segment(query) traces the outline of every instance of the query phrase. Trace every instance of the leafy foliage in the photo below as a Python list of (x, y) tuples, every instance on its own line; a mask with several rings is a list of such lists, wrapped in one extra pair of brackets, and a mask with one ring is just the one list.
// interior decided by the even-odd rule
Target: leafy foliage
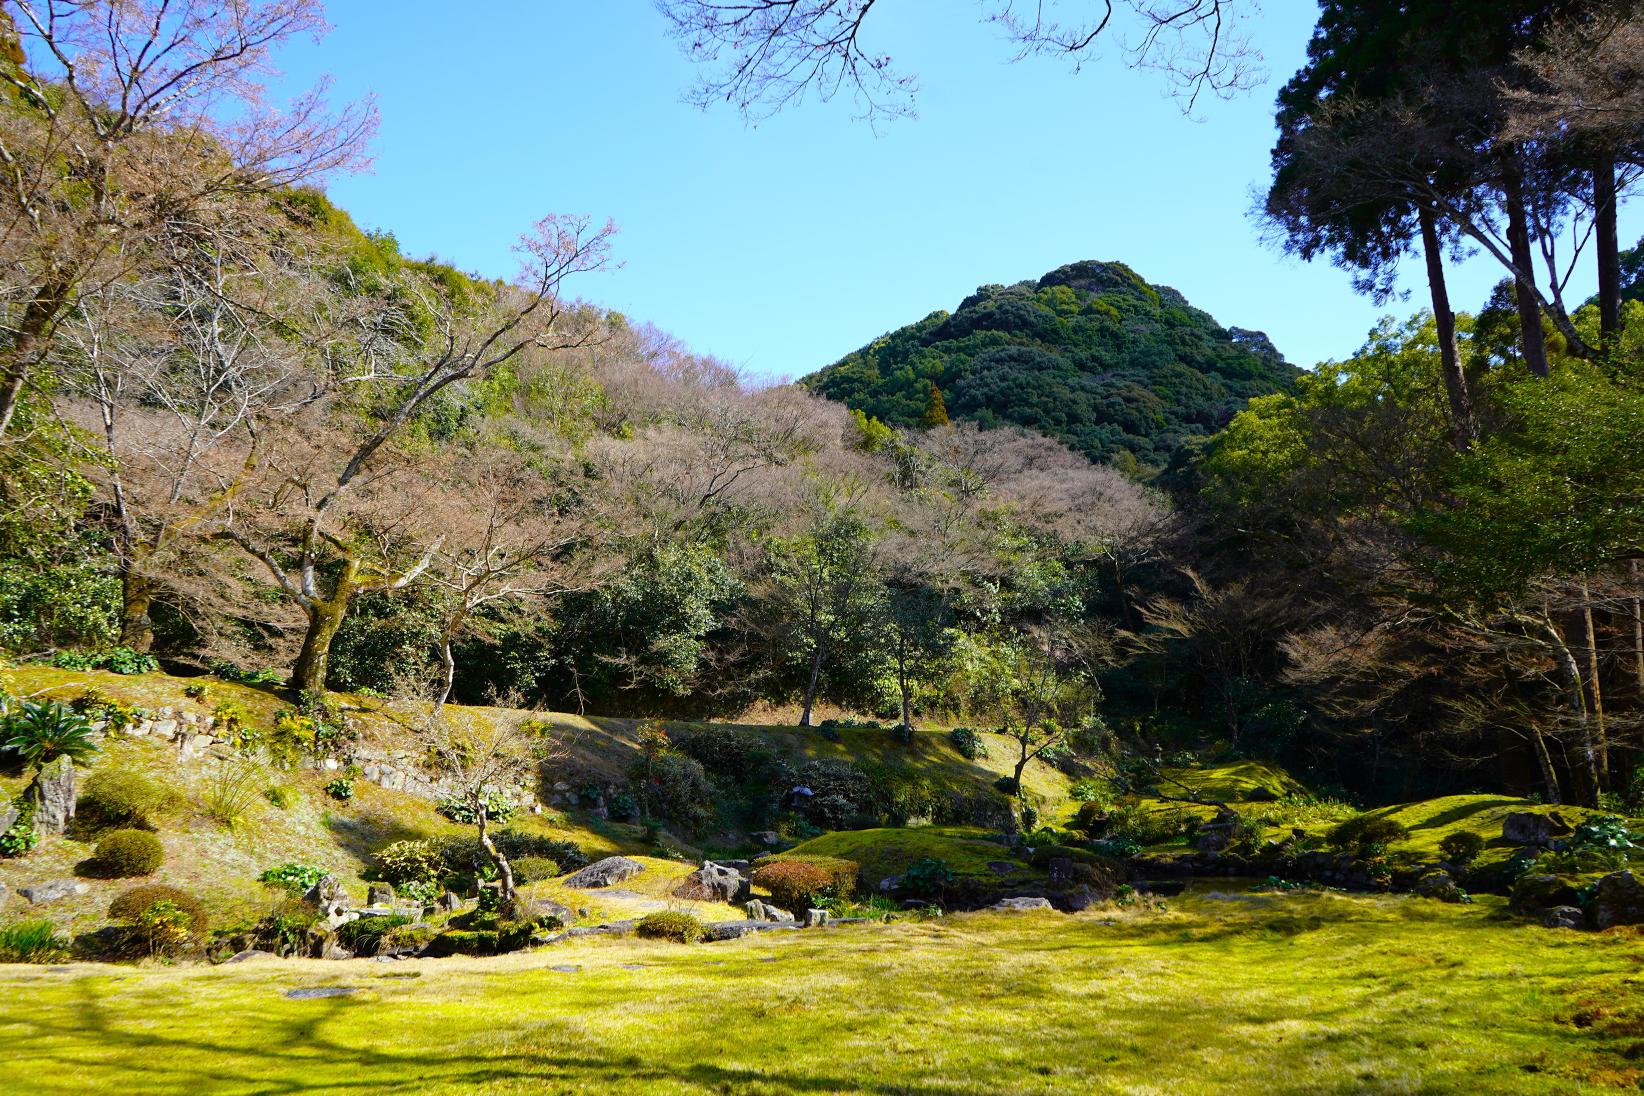
[(0, 745), (16, 753), (28, 764), (41, 765), (63, 755), (81, 762), (99, 753), (91, 722), (83, 715), (60, 703), (30, 700), (21, 703), (0, 717)]
[(151, 874), (163, 864), (165, 856), (164, 848), (157, 835), (145, 830), (126, 829), (112, 831), (98, 842), (92, 862), (100, 875), (110, 878), (126, 878)]
[(635, 926), (637, 936), (650, 939), (663, 939), (685, 944), (700, 942), (706, 935), (706, 929), (700, 921), (690, 914), (674, 911), (660, 911), (641, 918)]
[(881, 338), (804, 380), (809, 388), (889, 424), (914, 428), (950, 414), (989, 426), (1013, 424), (1042, 432), (1095, 460), (1128, 466), (1164, 467), (1187, 439), (1212, 433), (1252, 397), (1286, 390), (1297, 375), (1261, 333), (1223, 328), (1174, 290), (1149, 285), (1123, 264), (1090, 261), (1065, 266), (1034, 282), (982, 287), (951, 314), (941, 311)]
[(268, 869), (259, 874), (258, 880), (264, 884), (298, 894), (304, 893), (316, 885), (326, 874), (325, 870), (316, 866), (296, 863), (288, 863)]
[(0, 925), (0, 963), (54, 963), (69, 955), (69, 941), (57, 934), (56, 927), (52, 922), (42, 919), (27, 919)]

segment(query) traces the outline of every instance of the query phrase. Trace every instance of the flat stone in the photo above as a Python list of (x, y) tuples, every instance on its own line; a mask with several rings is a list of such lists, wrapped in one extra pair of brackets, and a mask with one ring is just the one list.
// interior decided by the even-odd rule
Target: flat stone
[(18, 894), (34, 905), (46, 904), (89, 892), (90, 885), (73, 879), (57, 879), (41, 883), (18, 888)]
[(295, 1000), (310, 1000), (346, 996), (359, 992), (359, 987), (337, 987), (317, 987), (289, 990), (283, 996), (288, 999)]
[(1041, 897), (1018, 897), (1003, 899), (988, 908), (994, 911), (1011, 912), (1047, 911), (1055, 909), (1048, 899)]
[(582, 971), (582, 966), (570, 964), (556, 964), (548, 967), (547, 969), (554, 972), (565, 973), (573, 973)]
[(749, 920), (739, 920), (713, 923), (706, 926), (708, 941), (721, 941), (739, 938), (753, 933), (771, 931), (798, 930), (801, 926), (794, 922), (780, 922)]
[(268, 959), (279, 958), (273, 953), (257, 949), (247, 949), (237, 953), (224, 961), (226, 965)]

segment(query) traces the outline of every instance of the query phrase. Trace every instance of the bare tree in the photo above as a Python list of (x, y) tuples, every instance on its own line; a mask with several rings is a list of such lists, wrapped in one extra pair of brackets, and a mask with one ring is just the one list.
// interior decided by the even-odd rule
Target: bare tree
[[(387, 483), (409, 460), (395, 445), (420, 411), (442, 393), (511, 361), (531, 346), (567, 350), (599, 337), (593, 319), (560, 296), (564, 278), (604, 267), (614, 227), (592, 228), (586, 218), (548, 217), (521, 241), (524, 266), (518, 285), (504, 287), (474, 308), (464, 308), (412, 273), (395, 286), (433, 320), (433, 335), (424, 337), (391, 308), (376, 327), (362, 332), (345, 367), (333, 379), (332, 400), (315, 405), (332, 413), (287, 431), (292, 450), (270, 455), (261, 467), (263, 487), (256, 501), (234, 506), (219, 532), (263, 563), (282, 593), (304, 611), (308, 624), (292, 680), (298, 690), (323, 694), (330, 648), (354, 598), (362, 593), (401, 589), (428, 570), (445, 538), (410, 497)], [(371, 393), (380, 404), (347, 408), (344, 397), (360, 390)], [(361, 539), (362, 528), (350, 528), (349, 516), (361, 517), (374, 535)]]
[(0, 81), (15, 97), (0, 114), (0, 265), (5, 273), (0, 309), (0, 434), (5, 435), (26, 382), (47, 357), (58, 329), (84, 288), (110, 284), (139, 264), (153, 233), (226, 195), (275, 189), (359, 165), (376, 117), (370, 103), (328, 113), (323, 83), (282, 110), (265, 103), (262, 81), (272, 72), (271, 55), (291, 38), (324, 30), (319, 0), (12, 0), (1, 14), (20, 36), (23, 50), (0, 62)]
[[(844, 92), (854, 98), (864, 118), (874, 121), (912, 115), (917, 88), (915, 75), (898, 70), (890, 56), (867, 48), (863, 29), (881, 0), (655, 0), (689, 59), (712, 69), (688, 95), (700, 107), (724, 100), (750, 120), (762, 120), (813, 95), (825, 102)], [(1080, 14), (1066, 21), (1055, 18), (1059, 0), (992, 0), (983, 7), (985, 20), (999, 27), (1022, 56), (1041, 55), (1069, 58), (1080, 65), (1102, 42), (1131, 31), (1133, 35), (1116, 43), (1130, 65), (1165, 72), (1189, 111), (1206, 89), (1223, 95), (1251, 87), (1260, 60), (1239, 23), (1244, 10), (1257, 6), (1250, 0), (1068, 0)]]
[(1028, 764), (1059, 745), (1096, 717), (1100, 693), (1094, 674), (1102, 646), (1091, 631), (1058, 621), (990, 646), (987, 661), (975, 678), (970, 703), (978, 711), (991, 713), (1002, 721), (1001, 733), (1014, 740), (1018, 749), (1012, 775), (1018, 797), (1023, 795), (1022, 778)]

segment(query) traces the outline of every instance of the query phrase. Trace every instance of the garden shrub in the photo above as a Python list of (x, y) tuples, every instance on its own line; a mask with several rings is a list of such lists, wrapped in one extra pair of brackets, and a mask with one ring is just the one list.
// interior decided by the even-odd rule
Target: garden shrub
[(1455, 864), (1468, 864), (1475, 860), (1483, 851), (1486, 843), (1478, 834), (1467, 831), (1457, 831), (1445, 836), (1439, 844), (1440, 851), (1446, 860)]
[(158, 669), (158, 661), (148, 653), (135, 651), (128, 647), (118, 646), (95, 652), (77, 651), (60, 652), (52, 658), (51, 662), (54, 667), (71, 670), (82, 670), (104, 669), (120, 675), (129, 675), (154, 672)]
[(955, 727), (949, 733), (949, 737), (958, 753), (967, 760), (985, 759), (988, 755), (986, 744), (977, 731), (968, 727)]
[(815, 864), (794, 860), (786, 860), (762, 865), (754, 870), (752, 883), (766, 889), (777, 906), (795, 912), (811, 907), (821, 898), (828, 896), (833, 884), (833, 878), (827, 870)]
[(160, 903), (168, 904), (184, 915), (189, 933), (197, 936), (205, 932), (209, 923), (206, 913), (197, 899), (179, 888), (162, 884), (144, 884), (127, 889), (113, 900), (108, 909), (108, 915), (111, 920), (128, 924), (136, 924), (144, 913)]
[(684, 944), (697, 943), (706, 937), (706, 930), (701, 921), (686, 912), (664, 911), (650, 914), (640, 919), (635, 930), (638, 936), (650, 939), (664, 939)]
[(10, 828), (0, 835), (0, 855), (11, 857), (20, 856), (34, 848), (38, 842), (39, 836), (34, 824), (36, 805), (32, 797), (22, 795), (13, 800), (12, 805), (18, 809), (18, 815)]
[(945, 859), (926, 857), (912, 862), (903, 872), (901, 888), (914, 897), (934, 897), (943, 894), (956, 880)]
[(809, 787), (813, 793), (802, 812), (816, 825), (831, 829), (843, 828), (857, 821), (871, 802), (872, 790), (866, 774), (852, 763), (838, 759), (817, 759), (802, 765), (793, 776), (794, 786)]
[(29, 919), (0, 925), (0, 963), (53, 963), (68, 956), (70, 948), (69, 940), (58, 935), (52, 922), (41, 919)]
[(1329, 832), (1328, 841), (1333, 848), (1354, 853), (1362, 858), (1371, 859), (1384, 855), (1388, 845), (1405, 837), (1408, 833), (1403, 826), (1389, 818), (1361, 815), (1338, 824)]
[(510, 857), (510, 865), (513, 871), (516, 883), (533, 883), (547, 881), (557, 877), (562, 873), (559, 864), (551, 858), (538, 855), (528, 855), (515, 860)]
[(26, 764), (37, 766), (66, 755), (77, 762), (97, 755), (96, 733), (86, 716), (60, 703), (30, 700), (15, 705), (0, 718), (0, 746), (17, 754)]
[(335, 800), (342, 801), (347, 801), (352, 799), (355, 793), (354, 780), (348, 777), (341, 777), (329, 781), (324, 787), (324, 791)]
[(413, 882), (438, 882), (447, 874), (448, 864), (443, 851), (430, 840), (406, 840), (389, 844), (375, 854), (375, 873), (379, 879), (397, 886)]
[[(477, 823), (478, 813), (474, 806), (466, 800), (456, 799), (441, 800), (436, 809), (443, 817), (460, 824), (471, 825)], [(507, 822), (519, 809), (500, 792), (488, 789), (483, 800), (488, 820), (500, 823)]]
[(994, 781), (994, 787), (1000, 792), (1007, 795), (1014, 795), (1018, 793), (1019, 789), (1019, 783), (1014, 777), (1006, 776), (1002, 776)]
[(402, 915), (372, 915), (359, 917), (340, 926), (337, 930), (337, 937), (341, 944), (358, 955), (367, 956), (376, 954), (383, 939), (391, 930), (412, 923), (410, 918)]
[(165, 856), (164, 848), (158, 837), (150, 831), (135, 829), (119, 829), (106, 834), (97, 844), (92, 864), (98, 874), (107, 878), (125, 878), (150, 875), (163, 864)]
[[(513, 863), (534, 856), (547, 858), (555, 862), (562, 872), (574, 871), (591, 863), (590, 858), (575, 844), (504, 828), (492, 835), (493, 844)], [(471, 876), (489, 869), (492, 860), (475, 835), (450, 835), (428, 843), (435, 849), (443, 864), (442, 875)]]
[(85, 781), (78, 805), (78, 816), (95, 825), (152, 829), (156, 817), (176, 799), (171, 789), (140, 770), (98, 767)]
[(72, 709), (93, 722), (104, 722), (111, 731), (123, 731), (137, 724), (143, 716), (141, 710), (135, 706), (121, 702), (94, 688), (89, 690), (69, 702)]
[(744, 779), (750, 771), (763, 767), (765, 756), (754, 736), (738, 728), (719, 726), (694, 726), (676, 737), (676, 749), (697, 761), (709, 774), (737, 781)]
[(860, 761), (855, 766), (863, 775), (867, 784), (869, 805), (888, 826), (904, 826), (914, 820), (936, 820), (943, 800), (938, 785), (927, 776), (903, 762)]

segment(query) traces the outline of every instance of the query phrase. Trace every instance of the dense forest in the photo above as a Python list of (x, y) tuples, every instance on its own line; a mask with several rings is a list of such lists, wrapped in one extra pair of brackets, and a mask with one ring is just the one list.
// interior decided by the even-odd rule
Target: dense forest
[(1166, 467), (1187, 439), (1204, 437), (1221, 428), (1252, 397), (1288, 389), (1296, 374), (1262, 332), (1223, 328), (1169, 287), (1149, 285), (1122, 263), (1081, 262), (1060, 268), (1035, 281), (981, 287), (952, 313), (940, 311), (887, 335), (800, 382), (812, 390), (898, 427), (919, 427), (950, 416), (990, 427), (1017, 425), (1052, 437), (1087, 457), (1131, 472)]

